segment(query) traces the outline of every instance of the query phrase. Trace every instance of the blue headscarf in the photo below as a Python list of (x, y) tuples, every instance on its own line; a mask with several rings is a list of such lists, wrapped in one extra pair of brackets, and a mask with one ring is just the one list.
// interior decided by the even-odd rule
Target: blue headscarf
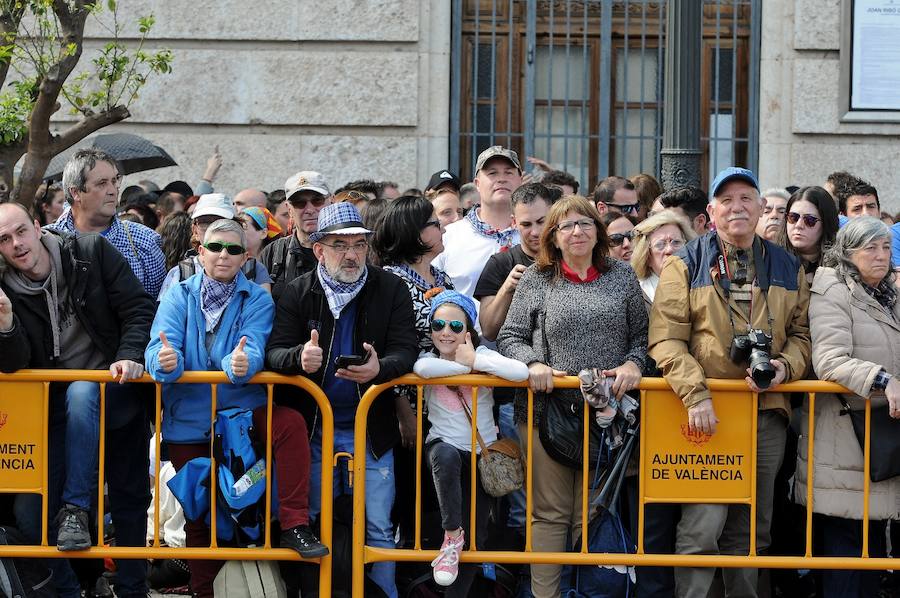
[(434, 314), (438, 307), (444, 304), (449, 303), (457, 306), (463, 310), (468, 317), (473, 327), (477, 319), (477, 311), (474, 301), (469, 297), (454, 290), (445, 290), (434, 297), (431, 302), (431, 307), (429, 313), (429, 323), (433, 318)]

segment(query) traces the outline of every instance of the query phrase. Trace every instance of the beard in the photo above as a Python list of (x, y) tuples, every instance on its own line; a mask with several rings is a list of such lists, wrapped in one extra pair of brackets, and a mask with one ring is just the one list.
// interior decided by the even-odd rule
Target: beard
[(357, 265), (356, 270), (346, 270), (341, 267), (341, 264), (337, 264), (334, 268), (326, 264), (325, 269), (329, 276), (335, 280), (345, 284), (350, 284), (359, 280), (363, 272), (364, 264)]

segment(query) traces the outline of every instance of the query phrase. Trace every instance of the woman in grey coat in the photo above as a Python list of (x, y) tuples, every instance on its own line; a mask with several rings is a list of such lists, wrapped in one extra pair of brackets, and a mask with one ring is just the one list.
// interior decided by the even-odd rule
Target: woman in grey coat
[[(497, 342), (500, 353), (528, 364), (530, 385), (534, 393), (548, 393), (553, 390), (553, 376), (576, 375), (583, 368), (599, 368), (615, 380), (611, 389), (618, 397), (637, 386), (646, 362), (648, 318), (636, 276), (626, 263), (608, 257), (608, 239), (596, 208), (582, 196), (566, 196), (553, 205), (547, 214), (538, 259), (522, 276)], [(533, 549), (538, 552), (566, 551), (566, 534), (579, 537), (581, 521), (581, 472), (553, 460), (544, 449), (536, 429), (532, 431), (533, 453)], [(559, 596), (560, 565), (531, 565), (532, 591), (535, 598)], [(524, 393), (518, 393), (515, 404), (515, 421), (519, 426), (520, 438), (527, 438), (527, 405)], [(534, 424), (538, 425), (547, 400), (545, 394), (535, 394)], [(577, 389), (559, 391), (581, 395)]]

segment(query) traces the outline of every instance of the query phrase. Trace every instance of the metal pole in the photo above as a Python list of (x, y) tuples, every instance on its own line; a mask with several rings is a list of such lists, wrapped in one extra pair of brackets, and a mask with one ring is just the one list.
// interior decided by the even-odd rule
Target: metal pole
[(663, 148), (660, 153), (662, 169), (662, 184), (665, 189), (688, 185), (699, 186), (701, 181), (700, 164), (700, 104), (702, 3), (694, 0), (668, 0), (666, 14), (665, 78)]

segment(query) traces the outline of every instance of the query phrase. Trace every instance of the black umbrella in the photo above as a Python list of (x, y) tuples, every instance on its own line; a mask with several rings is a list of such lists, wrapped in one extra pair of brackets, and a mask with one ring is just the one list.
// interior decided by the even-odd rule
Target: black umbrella
[(118, 161), (120, 174), (124, 175), (169, 166), (178, 165), (167, 152), (147, 139), (137, 135), (125, 133), (100, 134), (85, 139), (72, 147), (57, 155), (52, 159), (45, 173), (44, 180), (61, 180), (64, 166), (77, 150), (90, 147), (100, 149)]

